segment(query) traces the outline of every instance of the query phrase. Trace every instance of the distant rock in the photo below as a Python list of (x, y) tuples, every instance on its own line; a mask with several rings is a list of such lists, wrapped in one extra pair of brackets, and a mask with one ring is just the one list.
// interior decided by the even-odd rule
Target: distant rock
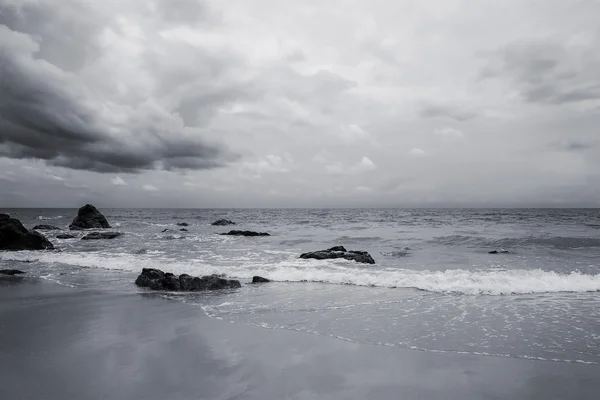
[(199, 291), (240, 288), (242, 284), (237, 280), (230, 280), (222, 278), (217, 275), (213, 275), (200, 277), (195, 277), (185, 274), (177, 276), (171, 273), (165, 273), (161, 270), (155, 269), (144, 268), (141, 273), (136, 279), (135, 284), (141, 287), (147, 287), (153, 290), (182, 291)]
[(230, 220), (224, 219), (219, 219), (211, 224), (211, 225), (216, 226), (220, 226), (235, 225), (236, 223)]
[(259, 283), (266, 283), (270, 282), (270, 280), (259, 276), (254, 276), (252, 280), (253, 285), (254, 284)]
[(98, 211), (94, 206), (90, 204), (86, 204), (79, 209), (77, 215), (69, 226), (71, 230), (95, 229), (106, 228), (111, 228), (111, 227), (103, 214)]
[(342, 246), (336, 246), (329, 249), (301, 254), (299, 258), (306, 259), (315, 259), (319, 260), (328, 259), (335, 259), (342, 258), (348, 260), (352, 260), (357, 262), (371, 264), (375, 264), (375, 262), (368, 252), (364, 251), (348, 251)]
[(185, 228), (182, 228), (178, 231), (186, 232), (189, 230)]
[(165, 229), (160, 232), (162, 233), (169, 232), (172, 230), (168, 229)]
[(5, 275), (12, 276), (16, 275), (25, 274), (25, 272), (19, 270), (13, 269), (2, 269), (1, 271), (0, 269), (0, 274)]
[(232, 230), (226, 233), (222, 233), (221, 235), (238, 236), (247, 236), (251, 237), (260, 236), (270, 236), (270, 234), (268, 233), (260, 232), (246, 231), (236, 230)]
[(81, 238), (81, 240), (94, 240), (109, 239), (113, 239), (117, 237), (122, 236), (122, 233), (118, 232), (93, 232), (88, 234)]
[(66, 234), (60, 234), (55, 237), (58, 239), (72, 239), (77, 238), (77, 236), (72, 234), (64, 233)]
[(510, 252), (507, 250), (501, 249), (499, 250), (493, 250), (488, 252), (488, 254), (506, 254)]
[(34, 230), (27, 230), (18, 219), (12, 218), (7, 214), (0, 213), (0, 250), (12, 250), (16, 251), (21, 250), (38, 250), (55, 249), (52, 244), (46, 237)]
[(176, 224), (178, 226), (189, 226), (189, 224), (185, 222), (181, 222)]
[(61, 228), (54, 226), (50, 225), (46, 225), (42, 224), (43, 225), (37, 225), (32, 228), (35, 230), (62, 230)]

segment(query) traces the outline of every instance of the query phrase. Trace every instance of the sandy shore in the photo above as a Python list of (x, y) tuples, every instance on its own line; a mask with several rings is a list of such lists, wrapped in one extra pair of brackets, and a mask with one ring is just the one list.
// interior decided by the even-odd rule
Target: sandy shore
[(239, 325), (207, 318), (199, 307), (149, 294), (120, 295), (67, 288), (36, 279), (0, 278), (0, 399), (312, 399), (597, 399), (600, 394), (600, 366), (510, 359), (454, 354), (439, 354), (349, 343), (337, 339), (294, 332)]

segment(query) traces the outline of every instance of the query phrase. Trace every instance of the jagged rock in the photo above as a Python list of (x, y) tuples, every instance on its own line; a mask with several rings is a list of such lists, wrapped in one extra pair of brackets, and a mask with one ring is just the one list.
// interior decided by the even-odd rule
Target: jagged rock
[(70, 234), (64, 233), (66, 234), (60, 234), (55, 237), (58, 239), (73, 239), (77, 237), (76, 235)]
[(153, 290), (184, 291), (199, 291), (225, 289), (236, 288), (240, 288), (242, 284), (237, 280), (230, 280), (222, 278), (218, 275), (214, 275), (199, 277), (193, 277), (184, 273), (178, 277), (171, 273), (166, 273), (157, 269), (144, 268), (141, 273), (136, 279), (135, 284), (141, 287), (147, 287)]
[(63, 230), (60, 228), (55, 226), (40, 224), (42, 225), (37, 225), (32, 228), (35, 230)]
[(180, 231), (185, 232), (187, 232), (189, 230), (185, 228), (181, 228)]
[(189, 224), (185, 222), (181, 222), (176, 224), (178, 226), (189, 226)]
[(224, 219), (219, 219), (211, 224), (211, 225), (216, 226), (220, 226), (235, 225), (236, 223), (230, 220)]
[(113, 239), (122, 235), (122, 233), (118, 232), (93, 232), (89, 234), (88, 234), (81, 238), (81, 240), (94, 240), (109, 239)]
[(55, 249), (52, 244), (46, 237), (34, 230), (27, 230), (18, 219), (12, 218), (7, 214), (0, 214), (0, 250), (36, 250)]
[(240, 236), (247, 236), (251, 237), (258, 236), (270, 236), (270, 234), (268, 233), (260, 232), (246, 231), (236, 230), (232, 230), (226, 233), (222, 233), (221, 235)]
[(270, 280), (259, 276), (254, 276), (252, 280), (252, 282), (253, 284), (258, 283), (266, 283), (270, 282)]
[(103, 214), (98, 211), (94, 206), (90, 204), (86, 204), (79, 209), (77, 215), (69, 226), (71, 230), (93, 229), (106, 228), (111, 228), (111, 227)]
[(374, 259), (370, 256), (368, 252), (364, 251), (348, 251), (342, 246), (336, 246), (329, 249), (312, 252), (304, 253), (300, 255), (300, 258), (305, 259), (315, 259), (319, 260), (328, 259), (335, 259), (342, 258), (347, 260), (351, 260), (362, 263), (375, 264)]
[(0, 269), (0, 274), (11, 276), (23, 274), (25, 274), (25, 272), (19, 270), (13, 269), (2, 269), (1, 271)]

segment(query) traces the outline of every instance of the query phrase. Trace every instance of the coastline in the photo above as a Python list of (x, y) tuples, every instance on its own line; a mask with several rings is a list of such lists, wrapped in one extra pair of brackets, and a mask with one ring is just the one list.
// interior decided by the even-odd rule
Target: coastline
[(272, 330), (208, 318), (199, 307), (151, 293), (118, 294), (70, 288), (35, 278), (1, 278), (0, 283), (0, 398), (7, 399), (198, 399), (316, 399), (391, 398), (464, 399), (470, 398), (527, 399), (597, 398), (600, 388), (600, 366), (454, 354), (442, 354), (351, 343), (334, 338), (284, 330)]

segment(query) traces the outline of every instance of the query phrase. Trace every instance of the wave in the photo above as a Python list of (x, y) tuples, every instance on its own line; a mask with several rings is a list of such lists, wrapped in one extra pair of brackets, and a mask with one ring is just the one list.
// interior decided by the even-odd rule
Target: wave
[(582, 237), (537, 237), (533, 236), (517, 238), (509, 238), (493, 239), (475, 236), (455, 235), (437, 237), (429, 241), (429, 243), (448, 245), (456, 245), (473, 246), (485, 248), (512, 248), (521, 247), (544, 246), (560, 249), (570, 249), (585, 248), (600, 247), (600, 238)]
[(442, 271), (424, 271), (405, 269), (381, 269), (365, 268), (352, 262), (340, 260), (326, 261), (290, 259), (267, 266), (263, 263), (246, 260), (235, 265), (211, 265), (200, 259), (180, 261), (148, 254), (108, 254), (99, 252), (77, 253), (47, 253), (21, 252), (4, 254), (3, 261), (20, 261), (35, 258), (40, 262), (65, 264), (82, 267), (89, 267), (137, 272), (144, 268), (157, 268), (178, 274), (185, 273), (193, 275), (225, 274), (231, 278), (250, 279), (256, 274), (275, 281), (290, 282), (316, 282), (333, 284), (393, 288), (411, 288), (430, 292), (471, 295), (500, 295), (542, 293), (575, 292), (579, 293), (600, 291), (600, 274), (585, 274), (578, 272), (563, 274), (539, 269), (525, 270), (521, 269), (509, 270), (496, 269), (480, 270), (468, 270), (458, 269)]
[(41, 215), (36, 217), (38, 218), (36, 219), (41, 220), (54, 220), (61, 219), (65, 216), (45, 216)]

